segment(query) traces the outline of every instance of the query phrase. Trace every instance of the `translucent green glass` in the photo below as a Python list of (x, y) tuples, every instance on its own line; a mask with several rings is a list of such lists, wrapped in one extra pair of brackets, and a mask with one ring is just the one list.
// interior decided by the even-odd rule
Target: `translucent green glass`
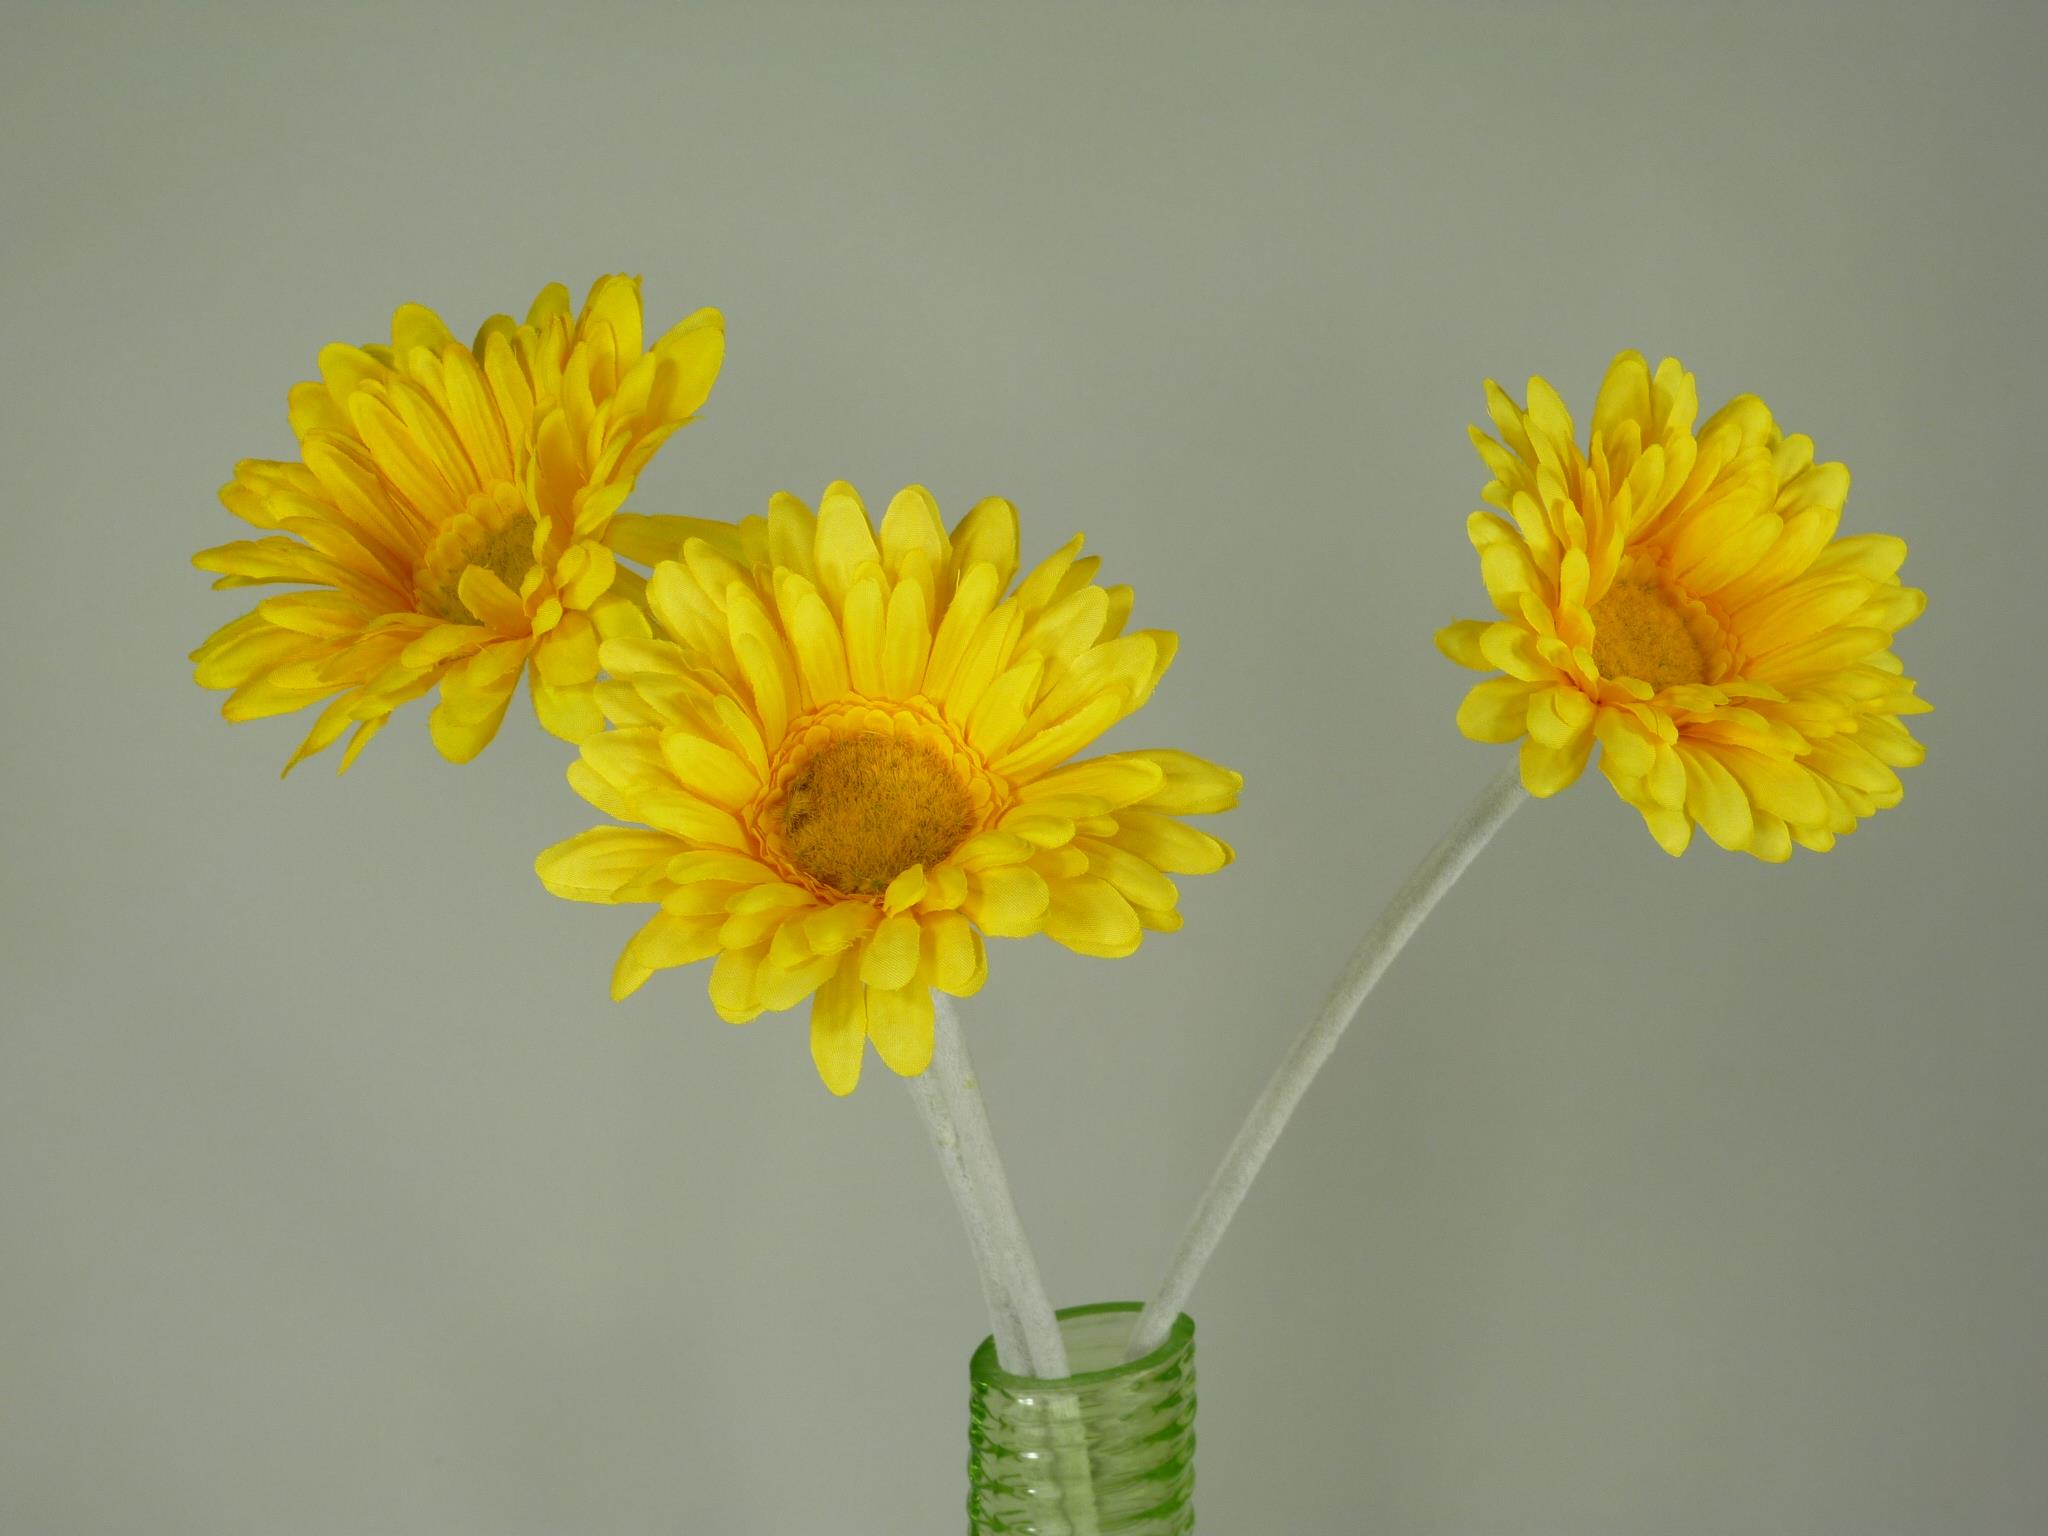
[(1195, 1382), (1193, 1321), (1183, 1313), (1160, 1348), (1134, 1362), (1123, 1362), (1124, 1345), (1141, 1309), (1139, 1303), (1102, 1303), (1058, 1312), (1073, 1374), (1063, 1381), (1017, 1376), (1000, 1369), (992, 1339), (983, 1342), (970, 1363), (969, 1536), (1182, 1536), (1193, 1531)]

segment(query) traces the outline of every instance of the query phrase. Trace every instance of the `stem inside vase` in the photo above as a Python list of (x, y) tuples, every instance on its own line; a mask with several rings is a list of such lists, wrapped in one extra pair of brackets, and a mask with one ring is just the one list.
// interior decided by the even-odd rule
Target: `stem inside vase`
[(1038, 1536), (1182, 1536), (1193, 1531), (1195, 1381), (1193, 1320), (1181, 1314), (1159, 1347), (1135, 1361), (1122, 1359), (1141, 1304), (1117, 1301), (1065, 1309), (1056, 1314), (1073, 1374), (1055, 1381), (1003, 1371), (992, 1339), (984, 1341), (970, 1362), (970, 1536), (1028, 1533)]

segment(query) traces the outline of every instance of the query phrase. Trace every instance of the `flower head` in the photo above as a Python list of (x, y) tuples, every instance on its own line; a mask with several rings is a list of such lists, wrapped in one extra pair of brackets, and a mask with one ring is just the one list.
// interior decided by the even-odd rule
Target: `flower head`
[(1438, 633), (1439, 648), (1462, 666), (1505, 674), (1475, 685), (1457, 714), (1461, 731), (1475, 741), (1521, 741), (1521, 776), (1530, 793), (1547, 797), (1574, 782), (1597, 741), (1602, 771), (1669, 853), (1683, 853), (1696, 823), (1720, 846), (1780, 862), (1795, 844), (1819, 851), (1903, 794), (1896, 770), (1924, 756), (1899, 717), (1928, 710), (1889, 648), (1895, 633), (1922, 613), (1925, 594), (1899, 583), (1904, 541), (1876, 533), (1836, 538), (1850, 474), (1840, 463), (1815, 463), (1810, 438), (1782, 435), (1761, 399), (1738, 395), (1695, 432), (1697, 394), (1693, 376), (1667, 357), (1652, 375), (1640, 353), (1624, 352), (1611, 365), (1596, 402), (1588, 450), (1580, 451), (1565, 404), (1544, 379), (1531, 379), (1526, 411), (1489, 380), (1486, 393), (1499, 441), (1473, 428), (1474, 444), (1494, 477), (1483, 498), (1510, 516), (1476, 511), (1467, 522), (1499, 620), (1461, 620)]
[(1020, 549), (1014, 508), (983, 500), (948, 533), (930, 494), (915, 486), (893, 498), (877, 535), (854, 489), (835, 482), (815, 513), (791, 495), (721, 536), (692, 538), (647, 583), (652, 628), (604, 640), (598, 702), (613, 728), (585, 740), (568, 776), (579, 794), (627, 826), (598, 827), (543, 852), (535, 868), (550, 891), (575, 901), (660, 903), (617, 960), (611, 991), (622, 999), (659, 969), (716, 957), (708, 992), (720, 1016), (737, 1023), (811, 999), (811, 1050), (824, 1083), (837, 1095), (855, 1088), (868, 1039), (890, 1069), (913, 1076), (928, 1065), (934, 1041), (933, 989), (963, 997), (986, 978), (985, 937), (1045, 935), (1081, 954), (1117, 958), (1137, 950), (1144, 931), (1180, 928), (1173, 874), (1211, 873), (1231, 860), (1229, 847), (1177, 818), (1233, 806), (1241, 777), (1181, 751), (1137, 751), (1069, 761), (1148, 698), (1175, 654), (1175, 636), (1155, 629), (1124, 633), (1132, 590), (1100, 587), (1078, 536), (1011, 588)]
[(430, 309), (408, 304), (395, 312), (390, 346), (328, 345), (319, 355), (320, 379), (289, 391), (289, 419), (302, 448), (298, 462), (243, 461), (220, 497), (228, 509), (266, 535), (202, 551), (193, 561), (223, 588), (282, 583), (313, 589), (268, 597), (192, 653), (201, 686), (232, 690), (222, 713), (235, 722), (328, 703), (285, 771), (354, 728), (343, 769), (400, 704), (440, 687), (429, 727), (441, 753), (455, 762), (471, 759), (492, 739), (524, 672), (540, 722), (570, 740), (602, 726), (591, 695), (599, 639), (641, 585), (614, 557), (672, 545), (686, 521), (620, 513), (635, 478), (664, 439), (702, 407), (723, 361), (722, 317), (701, 309), (644, 350), (638, 278), (602, 277), (573, 321), (562, 285), (544, 288), (521, 323), (494, 315), (464, 347)]

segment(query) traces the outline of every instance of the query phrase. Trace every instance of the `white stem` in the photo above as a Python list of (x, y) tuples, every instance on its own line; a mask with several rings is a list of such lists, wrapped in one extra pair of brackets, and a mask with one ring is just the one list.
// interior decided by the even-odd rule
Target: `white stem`
[(1022, 1337), (1023, 1359), (1004, 1358), (998, 1334), (999, 1359), (1006, 1371), (1046, 1379), (1059, 1379), (1069, 1374), (1064, 1344), (1035, 1259), (1019, 1219), (954, 1009), (946, 995), (935, 993), (935, 1052), (927, 1075), (934, 1080), (954, 1128), (958, 1152), (987, 1233), (989, 1275), (1016, 1315)]
[(1013, 1373), (1028, 1358), (1019, 1317), (995, 1271), (990, 1218), (974, 1187), (961, 1153), (957, 1128), (943, 1094), (929, 1072), (906, 1080), (940, 1163), (941, 1170), (963, 1222), (988, 1311), (999, 1360)]
[(1159, 1347), (1185, 1305), (1216, 1245), (1305, 1092), (1376, 983), (1426, 917), (1509, 816), (1527, 797), (1513, 762), (1486, 789), (1404, 883), (1360, 941), (1317, 1014), (1301, 1030), (1234, 1139), (1204, 1193), (1176, 1251), (1162, 1287), (1140, 1316), (1128, 1345), (1127, 1358), (1135, 1359)]
[[(1058, 1380), (1070, 1374), (1064, 1343), (1033, 1254), (1017, 1214), (958, 1020), (950, 999), (935, 991), (935, 1053), (926, 1074), (912, 1083), (932, 1086), (918, 1097), (966, 1221), (993, 1317), (999, 1364), (1011, 1374)], [(1068, 1393), (1049, 1393), (1045, 1400), (1065, 1516), (1064, 1536), (1092, 1536), (1100, 1530), (1080, 1402)], [(940, 1141), (937, 1116), (949, 1128), (952, 1156)], [(1006, 1316), (1016, 1329), (1007, 1347), (1002, 1323)], [(958, 1160), (958, 1183), (950, 1164)]]

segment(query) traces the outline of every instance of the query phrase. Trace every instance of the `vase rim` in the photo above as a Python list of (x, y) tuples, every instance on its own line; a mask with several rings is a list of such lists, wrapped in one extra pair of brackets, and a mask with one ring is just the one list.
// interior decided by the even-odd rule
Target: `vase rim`
[[(1190, 1348), (1195, 1330), (1194, 1320), (1185, 1311), (1177, 1315), (1163, 1342), (1146, 1355), (1108, 1367), (1060, 1378), (1044, 1378), (1005, 1370), (997, 1359), (993, 1335), (986, 1336), (970, 1358), (970, 1378), (1011, 1389), (1070, 1390), (1101, 1384), (1150, 1370), (1162, 1365), (1171, 1356)], [(1134, 1301), (1111, 1301), (1085, 1304), (1058, 1309), (1054, 1317), (1060, 1322), (1108, 1313), (1140, 1313), (1144, 1304)]]

